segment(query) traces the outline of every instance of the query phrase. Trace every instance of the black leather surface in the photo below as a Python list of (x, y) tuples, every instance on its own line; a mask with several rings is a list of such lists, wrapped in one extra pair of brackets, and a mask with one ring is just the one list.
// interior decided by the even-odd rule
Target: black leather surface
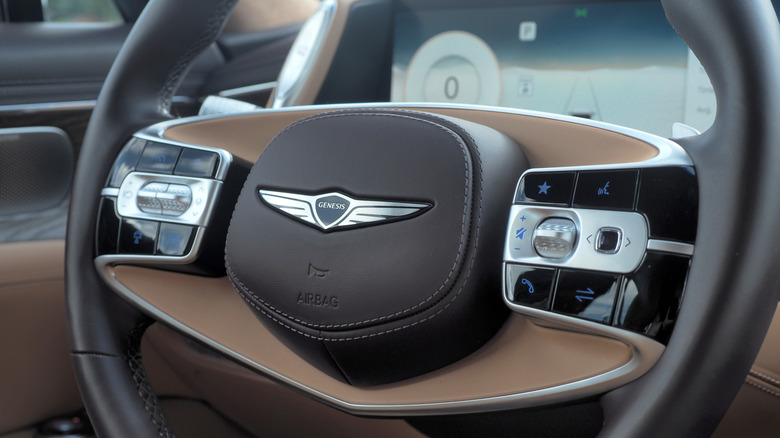
[[(484, 235), (490, 223), (498, 223), (506, 217), (515, 181), (525, 167), (521, 149), (508, 138), (492, 130), (463, 121), (454, 121), (422, 113), (359, 110), (324, 114), (293, 124), (274, 139), (253, 167), (234, 213), (227, 243), (227, 264), (233, 282), (258, 315), (287, 341), (292, 339), (301, 355), (326, 367), (333, 360), (339, 367), (330, 374), (342, 374), (353, 384), (377, 384), (417, 375), (461, 358), (486, 342), (501, 323), (506, 310), (495, 290), (500, 290), (501, 235)], [(433, 207), (416, 216), (395, 222), (327, 232), (298, 221), (259, 200), (258, 189), (317, 195), (338, 191), (356, 199), (428, 203)], [(337, 298), (337, 305), (313, 305), (311, 297)], [(311, 266), (328, 273), (311, 276)]]
[(122, 145), (136, 130), (167, 118), (173, 94), (197, 55), (213, 43), (235, 1), (231, 0), (192, 1), (188, 0), (162, 0), (151, 2), (127, 40), (106, 81), (86, 134), (74, 179), (66, 249), (66, 302), (69, 324), (68, 329), (74, 366), (83, 399), (99, 436), (124, 437), (158, 436), (160, 431), (151, 421), (152, 410), (144, 404), (138, 394), (138, 387), (132, 377), (133, 370), (123, 358), (131, 332), (144, 318), (103, 284), (94, 269), (94, 237), (100, 193), (111, 164)]
[(780, 250), (776, 237), (780, 210), (780, 198), (777, 193), (780, 182), (780, 28), (770, 1), (696, 0), (664, 0), (664, 6), (670, 20), (701, 61), (712, 81), (718, 101), (717, 117), (712, 128), (701, 136), (680, 141), (694, 160), (699, 181), (699, 218), (696, 245), (685, 294), (675, 330), (663, 356), (650, 372), (638, 380), (603, 397), (605, 424), (602, 437), (690, 437), (709, 436), (735, 396), (758, 351), (777, 305), (780, 279), (777, 272)]

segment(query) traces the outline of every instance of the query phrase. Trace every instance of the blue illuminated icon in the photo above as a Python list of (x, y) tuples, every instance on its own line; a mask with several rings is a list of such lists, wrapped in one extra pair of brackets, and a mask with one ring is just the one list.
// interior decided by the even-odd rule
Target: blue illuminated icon
[(167, 157), (162, 153), (158, 153), (153, 159), (154, 162), (161, 163), (165, 163), (167, 159)]
[(528, 293), (531, 294), (535, 293), (534, 292), (534, 288), (532, 283), (527, 279), (523, 278), (522, 280), (521, 278), (521, 283), (526, 285), (528, 289)]
[(577, 294), (575, 297), (579, 302), (583, 302), (583, 300), (588, 300), (592, 301), (594, 299), (593, 295), (595, 295), (595, 293), (591, 288), (587, 288), (587, 290), (576, 290)]
[(202, 161), (200, 158), (198, 158), (193, 161), (194, 166), (199, 167), (201, 165)]
[(547, 195), (548, 193), (548, 189), (552, 187), (551, 186), (547, 184), (546, 180), (543, 184), (538, 186), (539, 188), (539, 193), (537, 194), (543, 194)]
[(140, 242), (143, 238), (143, 234), (140, 230), (136, 230), (133, 234), (133, 243), (136, 245), (140, 244)]
[(170, 237), (169, 235), (168, 241), (169, 245), (174, 246), (179, 246), (181, 242), (181, 240), (180, 236), (176, 235), (171, 235)]
[(527, 218), (524, 216), (523, 216), (520, 218), (523, 223)]
[(516, 232), (516, 238), (523, 240), (525, 232), (528, 230), (524, 227), (519, 229)]
[(610, 194), (608, 191), (609, 185), (609, 181), (607, 181), (607, 182), (603, 188), (598, 188), (597, 194), (600, 196), (603, 195), (609, 196)]

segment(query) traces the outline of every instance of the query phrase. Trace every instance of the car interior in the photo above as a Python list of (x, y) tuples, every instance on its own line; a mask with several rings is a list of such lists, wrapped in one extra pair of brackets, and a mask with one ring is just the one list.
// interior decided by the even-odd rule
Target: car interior
[(98, 437), (657, 437), (774, 437), (780, 429), (780, 335), (777, 227), (780, 217), (780, 25), (776, 0), (79, 0), (0, 0), (0, 347), (0, 438)]

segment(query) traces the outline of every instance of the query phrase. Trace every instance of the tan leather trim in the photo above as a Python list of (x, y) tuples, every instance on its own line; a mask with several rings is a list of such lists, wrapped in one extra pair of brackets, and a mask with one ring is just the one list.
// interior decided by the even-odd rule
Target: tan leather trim
[(757, 357), (742, 388), (721, 422), (713, 437), (720, 438), (725, 438), (737, 436), (762, 437), (776, 437), (780, 428), (780, 312), (776, 311), (774, 318)]
[(357, 404), (399, 404), (432, 403), (498, 396), (552, 387), (598, 375), (617, 368), (629, 361), (632, 353), (628, 346), (615, 340), (540, 327), (515, 314), (493, 340), (477, 352), (453, 365), (414, 379), (367, 389), (352, 387), (329, 377), (301, 359), (272, 335), (243, 302), (226, 278), (200, 278), (187, 275), (128, 266), (117, 266), (113, 272), (118, 281), (160, 310), (194, 330), (251, 360), (307, 386), (347, 402)]
[(0, 344), (3, 348), (0, 358), (0, 376), (4, 376), (0, 392), (0, 432), (6, 432), (29, 426), (50, 417), (78, 410), (82, 405), (73, 372), (68, 350), (64, 298), (64, 241), (49, 241), (0, 244), (0, 320), (3, 328), (0, 332)]
[[(269, 436), (355, 438), (363, 437), (388, 438), (422, 438), (422, 435), (402, 420), (374, 419), (356, 417), (326, 406), (232, 362), (198, 350), (182, 336), (158, 323), (148, 329), (143, 339), (142, 350), (145, 365), (155, 392), (162, 397), (173, 395), (206, 400), (219, 411), (227, 415), (245, 429), (259, 436)], [(178, 428), (175, 419), (170, 418), (171, 412), (162, 406), (179, 436), (187, 436)], [(191, 436), (227, 436), (223, 434), (201, 434)]]
[[(516, 140), (524, 149), (532, 167), (573, 166), (641, 162), (657, 156), (657, 149), (640, 140), (610, 131), (580, 124), (506, 113), (463, 109), (420, 108), (419, 110), (455, 117), (492, 127)], [(240, 116), (199, 121), (174, 126), (167, 129), (164, 134), (169, 139), (192, 144), (222, 148), (251, 162), (255, 162), (264, 148), (281, 130), (300, 119), (327, 111), (322, 109), (306, 109), (298, 111), (264, 112)]]

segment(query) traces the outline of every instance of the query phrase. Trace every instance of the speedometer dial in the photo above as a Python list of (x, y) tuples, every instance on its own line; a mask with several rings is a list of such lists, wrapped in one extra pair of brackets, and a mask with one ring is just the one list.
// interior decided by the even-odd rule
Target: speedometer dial
[(495, 55), (488, 45), (480, 38), (470, 33), (459, 31), (452, 31), (439, 34), (431, 38), (419, 48), (412, 58), (407, 71), (404, 92), (406, 101), (443, 102), (492, 105), (497, 105), (500, 99), (501, 85), (499, 64)]

